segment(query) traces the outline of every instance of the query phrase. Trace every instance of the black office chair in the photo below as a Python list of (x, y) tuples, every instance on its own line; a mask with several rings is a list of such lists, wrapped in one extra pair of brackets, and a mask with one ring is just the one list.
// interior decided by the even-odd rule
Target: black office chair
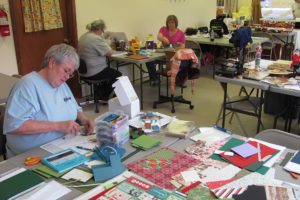
[[(84, 83), (90, 86), (90, 94), (94, 99), (95, 107), (96, 105), (95, 112), (98, 113), (99, 113), (99, 103), (100, 99), (99, 98), (100, 96), (99, 91), (98, 89), (101, 85), (106, 84), (109, 82), (109, 79), (97, 80), (92, 80), (88, 78), (82, 76), (79, 74), (83, 74), (87, 73), (87, 67), (85, 61), (82, 59), (80, 59), (80, 65), (78, 71), (79, 72), (78, 75), (80, 84), (82, 84)], [(101, 100), (101, 102), (106, 103), (108, 102), (106, 102)]]
[(0, 156), (3, 156), (3, 159), (6, 160), (6, 137), (3, 133), (3, 128), (4, 118), (5, 110), (5, 106), (0, 106)]
[[(184, 86), (180, 86), (181, 92), (181, 94), (177, 96), (172, 95), (174, 94), (169, 94), (169, 87), (170, 87), (169, 83), (169, 79), (170, 75), (167, 73), (170, 69), (170, 59), (172, 58), (175, 53), (175, 51), (166, 51), (166, 68), (162, 68), (162, 63), (160, 63), (160, 70), (158, 71), (159, 79), (158, 96), (158, 100), (153, 103), (153, 108), (156, 109), (158, 104), (166, 103), (167, 102), (171, 102), (171, 107), (172, 105), (171, 112), (175, 114), (175, 107), (174, 102), (182, 103), (184, 104), (188, 104), (190, 109), (193, 109), (194, 107), (192, 104), (192, 102), (183, 98), (183, 92)], [(166, 78), (166, 95), (162, 95), (161, 92), (161, 83), (160, 76), (162, 76)], [(186, 70), (193, 70), (194, 69), (190, 69), (193, 63), (192, 60), (184, 60), (181, 65), (182, 66), (183, 65), (188, 66), (189, 69)], [(189, 76), (189, 72), (187, 75), (188, 80), (190, 80), (200, 77), (197, 75), (193, 77)]]

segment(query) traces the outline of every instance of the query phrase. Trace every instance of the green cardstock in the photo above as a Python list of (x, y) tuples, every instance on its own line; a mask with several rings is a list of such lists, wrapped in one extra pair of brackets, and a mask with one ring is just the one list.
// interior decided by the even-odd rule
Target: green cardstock
[(132, 146), (143, 149), (143, 150), (147, 150), (153, 148), (155, 146), (156, 146), (161, 143), (161, 141), (153, 137), (147, 135), (143, 135), (141, 136), (136, 139), (135, 139), (131, 142)]
[(69, 170), (65, 172), (61, 173), (59, 173), (47, 166), (43, 164), (41, 164), (35, 169), (36, 173), (37, 171), (42, 173), (47, 174), (53, 177), (58, 178), (69, 171)]

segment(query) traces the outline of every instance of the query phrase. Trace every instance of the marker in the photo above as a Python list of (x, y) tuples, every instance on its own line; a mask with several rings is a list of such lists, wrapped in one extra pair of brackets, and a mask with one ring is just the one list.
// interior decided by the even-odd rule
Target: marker
[(80, 146), (76, 146), (76, 148), (89, 151), (94, 151), (91, 149)]
[(232, 132), (225, 128), (223, 128), (217, 125), (214, 125), (213, 127), (218, 130), (224, 132), (228, 134), (232, 134)]

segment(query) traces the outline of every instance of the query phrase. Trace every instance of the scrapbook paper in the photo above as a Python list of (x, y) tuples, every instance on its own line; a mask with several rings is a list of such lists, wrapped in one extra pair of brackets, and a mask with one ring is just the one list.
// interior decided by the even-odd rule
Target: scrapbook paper
[(199, 176), (195, 170), (188, 170), (190, 171), (185, 171), (181, 172), (181, 174), (185, 182), (191, 182), (200, 181), (200, 177)]
[[(238, 146), (246, 142), (243, 140), (241, 140), (236, 138), (232, 138), (227, 142), (220, 148), (219, 149), (219, 150), (224, 151), (229, 150), (234, 147)], [(216, 160), (219, 160), (224, 161), (220, 155), (214, 154), (209, 157)]]
[(238, 179), (219, 188), (220, 189), (227, 188), (231, 188), (246, 187), (250, 185), (261, 185), (278, 186), (282, 186), (282, 181), (280, 181), (273, 179), (266, 179), (265, 176), (262, 175), (257, 173), (249, 173), (248, 175), (241, 177), (243, 178), (238, 178)]
[(259, 153), (259, 149), (248, 143), (244, 143), (244, 144), (238, 146), (231, 149), (231, 150), (244, 158), (246, 158), (252, 155)]
[(232, 179), (223, 180), (215, 181), (207, 182), (206, 185), (211, 189), (215, 189), (227, 184), (236, 180), (236, 178), (230, 178)]
[(200, 173), (201, 181), (203, 182), (220, 181), (230, 179), (234, 177), (235, 175), (241, 171), (241, 169), (233, 165), (229, 165), (223, 168), (211, 167), (210, 167), (204, 170)]
[[(217, 148), (218, 149), (223, 146), (226, 142), (227, 141), (220, 141), (215, 143), (211, 145), (206, 145), (205, 142), (201, 141), (198, 141), (193, 144), (185, 149), (185, 151), (193, 157), (202, 161), (203, 162), (211, 161), (210, 157), (214, 152)], [(227, 164), (224, 162), (220, 162), (223, 163), (224, 163), (225, 166)], [(219, 162), (221, 161), (213, 160)]]
[(265, 190), (267, 199), (286, 200), (296, 200), (295, 196), (293, 192), (293, 189), (289, 188), (279, 187), (265, 186)]
[(233, 194), (233, 198), (236, 200), (251, 200), (256, 199), (263, 200), (267, 200), (266, 194), (265, 192), (265, 188), (263, 186), (259, 186), (251, 185), (253, 186), (249, 186), (246, 191), (245, 190), (242, 194), (234, 195)]
[(247, 188), (248, 187), (242, 188), (243, 187), (238, 187), (236, 188), (220, 189), (213, 189), (212, 191), (216, 197), (221, 199), (228, 198), (232, 198), (233, 195), (238, 195), (243, 193)]
[[(223, 153), (220, 153), (221, 157), (225, 159), (231, 163), (241, 168), (244, 168), (249, 165), (257, 161), (258, 161), (258, 157), (256, 154), (248, 157), (249, 158), (244, 158), (237, 155), (231, 156), (233, 157), (228, 156)], [(267, 156), (276, 154), (279, 151), (268, 146), (261, 144), (260, 145), (261, 153), (261, 157), (262, 159)], [(254, 146), (257, 146), (257, 142), (253, 141), (249, 141), (250, 144)]]
[(199, 185), (199, 186), (196, 187), (188, 192), (187, 196), (187, 200), (216, 200), (217, 198), (212, 194), (208, 188), (204, 187)]
[(195, 135), (191, 137), (191, 140), (196, 141), (202, 141), (206, 142), (206, 144), (210, 145), (218, 141), (227, 139), (232, 136), (231, 135), (227, 133), (221, 131), (213, 127), (210, 128), (206, 130), (202, 130), (201, 133)]
[(200, 163), (200, 161), (193, 158), (187, 155), (168, 148), (163, 148), (137, 161), (127, 164), (127, 168), (133, 172), (151, 181), (161, 187), (167, 189), (172, 190), (176, 189), (172, 183), (170, 183), (172, 176), (191, 167)]

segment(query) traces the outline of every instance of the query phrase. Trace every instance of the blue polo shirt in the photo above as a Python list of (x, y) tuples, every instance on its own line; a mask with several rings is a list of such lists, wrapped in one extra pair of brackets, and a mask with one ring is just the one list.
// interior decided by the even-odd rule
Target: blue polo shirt
[(65, 134), (61, 132), (52, 132), (37, 134), (15, 135), (10, 133), (21, 126), (25, 121), (30, 120), (49, 121), (54, 122), (59, 121), (76, 120), (78, 112), (82, 112), (82, 109), (78, 105), (72, 93), (66, 83), (63, 84), (56, 88), (51, 85), (36, 72), (32, 72), (18, 81), (12, 89), (8, 99), (4, 122), (4, 133), (7, 137), (7, 144), (8, 154), (15, 155), (46, 143), (63, 136)]

